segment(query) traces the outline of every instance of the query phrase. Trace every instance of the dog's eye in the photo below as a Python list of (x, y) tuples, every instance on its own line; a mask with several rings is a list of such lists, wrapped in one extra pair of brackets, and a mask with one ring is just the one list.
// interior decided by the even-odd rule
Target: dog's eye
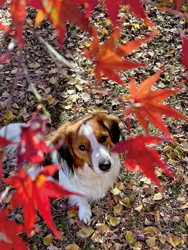
[(78, 150), (85, 151), (87, 150), (87, 147), (83, 145), (80, 145), (78, 148), (80, 149)]
[(104, 135), (102, 137), (101, 135), (100, 142), (103, 143), (107, 140), (108, 137)]

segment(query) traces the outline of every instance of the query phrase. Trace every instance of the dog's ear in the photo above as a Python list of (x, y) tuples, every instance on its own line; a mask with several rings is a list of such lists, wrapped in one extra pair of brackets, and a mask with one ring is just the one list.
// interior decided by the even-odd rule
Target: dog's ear
[[(57, 160), (61, 163), (63, 159), (64, 160), (66, 161), (70, 171), (72, 173), (74, 172), (73, 167), (74, 158), (73, 156), (72, 149), (70, 145), (71, 145), (71, 128), (72, 124), (70, 121), (59, 128), (55, 136), (51, 139), (51, 143), (54, 145), (56, 145), (62, 140), (64, 140), (64, 142), (62, 146), (58, 149), (57, 150), (59, 154), (60, 159)], [(64, 170), (67, 171), (67, 170), (68, 169)]]
[(119, 120), (116, 116), (108, 115), (104, 114), (104, 116), (102, 120), (103, 121), (103, 125), (107, 128), (110, 134), (112, 141), (114, 144), (118, 142), (119, 142), (120, 136)]

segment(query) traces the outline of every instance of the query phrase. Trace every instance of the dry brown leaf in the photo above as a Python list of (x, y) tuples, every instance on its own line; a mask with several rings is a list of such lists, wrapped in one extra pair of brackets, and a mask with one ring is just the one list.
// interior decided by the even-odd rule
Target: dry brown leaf
[(185, 204), (186, 202), (186, 201), (185, 197), (183, 193), (180, 193), (177, 199), (178, 202), (182, 204)]
[(100, 230), (100, 234), (101, 232), (102, 234), (106, 231), (110, 230), (108, 226), (104, 223), (98, 223), (96, 224), (96, 228), (99, 232)]

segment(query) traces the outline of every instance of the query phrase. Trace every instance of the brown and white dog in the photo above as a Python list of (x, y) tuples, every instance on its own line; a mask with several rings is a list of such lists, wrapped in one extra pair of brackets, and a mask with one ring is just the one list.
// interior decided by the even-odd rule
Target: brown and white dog
[[(92, 213), (89, 203), (94, 200), (98, 200), (104, 197), (106, 193), (113, 185), (114, 180), (118, 173), (120, 168), (120, 162), (118, 154), (110, 153), (109, 149), (117, 142), (119, 141), (120, 131), (118, 124), (119, 122), (117, 117), (105, 114), (106, 113), (96, 113), (85, 117), (78, 121), (74, 122), (69, 122), (61, 126), (56, 132), (51, 135), (46, 137), (48, 145), (56, 145), (61, 139), (63, 135), (65, 139), (63, 146), (49, 154), (46, 159), (46, 163), (53, 164), (63, 163), (63, 167), (59, 171), (59, 182), (68, 190), (74, 192), (78, 192), (82, 194), (82, 197), (76, 196), (72, 196), (69, 198), (70, 204), (79, 206), (79, 218), (86, 223), (90, 221)], [(10, 124), (7, 126), (6, 139), (13, 141), (19, 141), (21, 131), (20, 127), (24, 124), (16, 123), (18, 124)], [(0, 135), (3, 136), (5, 129), (5, 127), (0, 130)]]

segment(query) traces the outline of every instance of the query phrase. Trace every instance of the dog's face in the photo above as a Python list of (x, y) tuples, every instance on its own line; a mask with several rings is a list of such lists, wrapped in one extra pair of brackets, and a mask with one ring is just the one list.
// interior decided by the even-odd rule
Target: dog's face
[[(114, 163), (109, 151), (110, 147), (112, 147), (115, 143), (119, 141), (120, 132), (118, 124), (119, 123), (118, 118), (102, 113), (98, 113), (88, 116), (77, 122), (73, 123), (68, 123), (60, 127), (52, 141), (55, 146), (63, 135), (65, 139), (64, 145), (60, 148), (59, 152), (62, 158), (70, 162), (70, 157), (72, 158), (71, 163), (75, 169), (81, 168), (86, 163), (97, 173), (103, 173), (107, 172), (112, 168)], [(65, 150), (69, 150), (70, 154), (65, 154)]]

